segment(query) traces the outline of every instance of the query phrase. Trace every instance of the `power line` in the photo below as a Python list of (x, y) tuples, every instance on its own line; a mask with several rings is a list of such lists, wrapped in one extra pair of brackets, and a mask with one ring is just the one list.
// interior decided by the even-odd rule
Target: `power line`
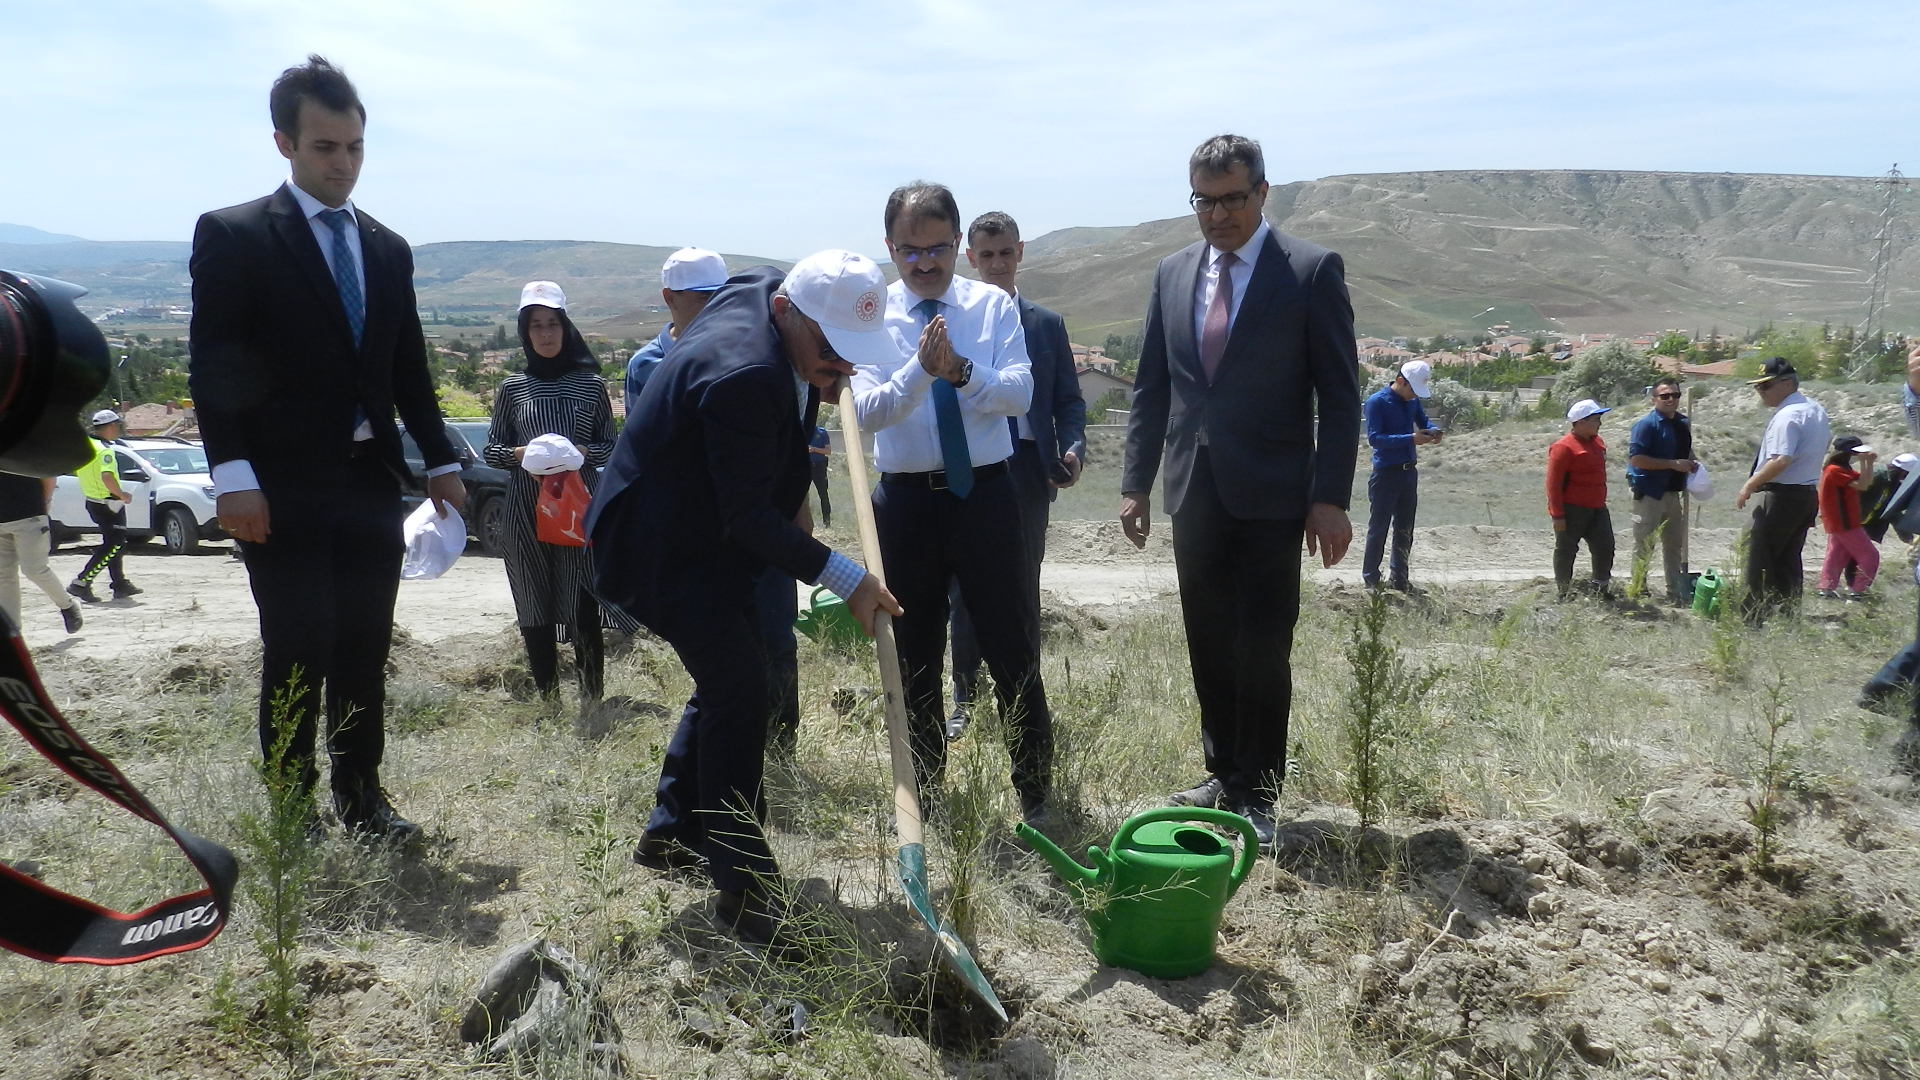
[(1875, 244), (1873, 268), (1869, 278), (1864, 317), (1857, 333), (1853, 350), (1856, 360), (1849, 377), (1858, 378), (1878, 358), (1881, 345), (1879, 336), (1883, 331), (1882, 321), (1886, 304), (1887, 282), (1892, 254), (1894, 216), (1897, 197), (1909, 184), (1895, 163), (1885, 176), (1876, 179), (1872, 182), (1885, 190)]

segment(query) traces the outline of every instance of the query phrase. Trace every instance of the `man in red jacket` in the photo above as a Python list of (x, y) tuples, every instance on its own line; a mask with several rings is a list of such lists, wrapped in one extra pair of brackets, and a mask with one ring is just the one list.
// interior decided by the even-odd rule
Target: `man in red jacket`
[(1611, 573), (1616, 545), (1606, 502), (1606, 446), (1598, 435), (1602, 416), (1611, 410), (1585, 398), (1568, 409), (1571, 432), (1551, 445), (1547, 457), (1546, 490), (1549, 513), (1555, 533), (1554, 572), (1560, 598), (1564, 600), (1571, 596), (1573, 566), (1579, 545), (1585, 540), (1592, 563), (1592, 589), (1603, 598), (1611, 595)]

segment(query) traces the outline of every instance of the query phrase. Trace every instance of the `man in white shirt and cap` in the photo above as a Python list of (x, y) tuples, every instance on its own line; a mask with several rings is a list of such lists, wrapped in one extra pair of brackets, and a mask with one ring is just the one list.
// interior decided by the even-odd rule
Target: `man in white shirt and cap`
[(1797, 606), (1804, 588), (1803, 547), (1818, 510), (1817, 485), (1832, 434), (1825, 409), (1800, 393), (1797, 372), (1789, 361), (1777, 356), (1764, 363), (1762, 377), (1749, 381), (1765, 405), (1773, 409), (1752, 472), (1735, 497), (1735, 510), (1753, 504), (1746, 565), (1746, 590), (1742, 613), (1748, 624), (1757, 625), (1775, 610)]

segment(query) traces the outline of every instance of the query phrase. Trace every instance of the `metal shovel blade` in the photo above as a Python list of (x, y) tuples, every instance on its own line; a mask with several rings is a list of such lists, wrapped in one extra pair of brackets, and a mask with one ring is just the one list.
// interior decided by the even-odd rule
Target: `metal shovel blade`
[(897, 858), (897, 872), (902, 887), (911, 904), (934, 934), (942, 956), (949, 968), (973, 994), (990, 1007), (1002, 1022), (1007, 1022), (1009, 1018), (1000, 1000), (963, 941), (949, 922), (939, 917), (933, 908), (929, 889), (924, 846), (918, 842), (901, 846)]

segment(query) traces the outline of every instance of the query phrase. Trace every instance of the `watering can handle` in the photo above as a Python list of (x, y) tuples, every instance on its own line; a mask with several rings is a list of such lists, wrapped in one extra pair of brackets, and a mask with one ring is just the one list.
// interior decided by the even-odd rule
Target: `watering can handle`
[(1126, 847), (1136, 829), (1147, 824), (1163, 821), (1195, 821), (1232, 828), (1240, 834), (1242, 841), (1240, 853), (1231, 872), (1229, 895), (1238, 889), (1250, 872), (1259, 851), (1258, 837), (1251, 822), (1239, 814), (1208, 807), (1162, 807), (1139, 814), (1123, 823), (1111, 846), (1116, 852)]
[(822, 593), (831, 593), (831, 591), (827, 586), (821, 585), (814, 588), (809, 597), (809, 605), (814, 606), (818, 604)]

